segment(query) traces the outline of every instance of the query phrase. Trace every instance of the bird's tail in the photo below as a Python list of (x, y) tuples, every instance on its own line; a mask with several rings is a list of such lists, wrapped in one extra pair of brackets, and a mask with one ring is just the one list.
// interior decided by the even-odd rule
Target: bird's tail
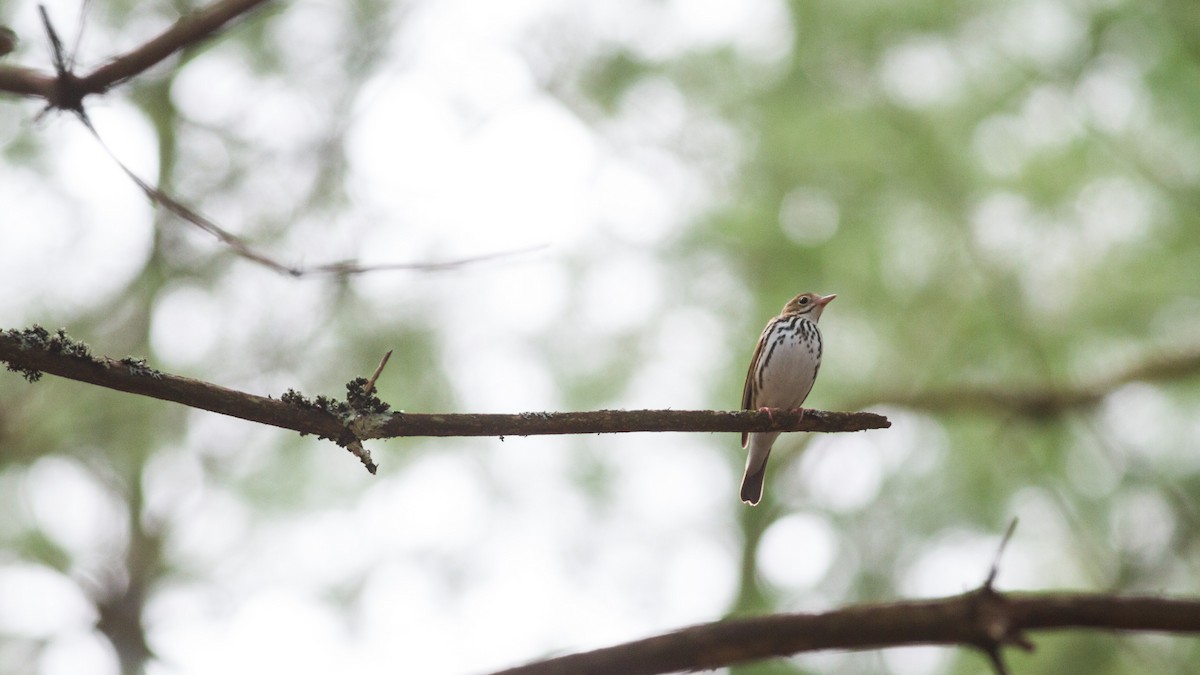
[(741, 500), (746, 503), (752, 505), (757, 505), (761, 499), (762, 495), (766, 464), (764, 463), (756, 472), (745, 474), (741, 487), (740, 494)]
[(757, 505), (762, 497), (767, 461), (774, 443), (780, 434), (776, 432), (770, 433), (751, 433), (749, 439), (749, 450), (740, 495), (742, 501), (751, 505)]

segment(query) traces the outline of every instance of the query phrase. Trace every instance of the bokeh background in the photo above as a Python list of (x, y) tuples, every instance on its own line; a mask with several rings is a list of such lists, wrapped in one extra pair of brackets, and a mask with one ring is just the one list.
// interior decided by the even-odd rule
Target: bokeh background
[[(133, 169), (287, 264), (429, 262), (537, 248), (439, 272), (380, 272), (347, 278), (288, 279), (239, 257), (197, 229), (154, 209), (76, 120), (11, 96), (0, 99), (0, 327), (61, 326), (102, 354), (146, 356), (158, 368), (261, 394), (343, 394), (342, 383), (370, 373), (385, 349), (397, 350), (380, 383), (382, 397), (403, 411), (500, 412), (610, 408), (735, 408), (760, 326), (797, 292), (839, 293), (823, 319), (826, 360), (808, 405), (829, 409), (868, 408), (891, 416), (890, 431), (786, 437), (777, 445), (763, 506), (747, 509), (736, 498), (743, 456), (735, 435), (677, 434), (543, 438), (421, 439), (372, 443), (378, 477), (331, 443), (50, 377), (34, 385), (0, 372), (0, 671), (7, 673), (474, 673), (726, 617), (955, 594), (982, 582), (1008, 521), (1021, 520), (1000, 567), (1000, 589), (1197, 594), (1200, 581), (1200, 5), (1191, 0), (836, 0), (378, 1), (301, 0), (273, 5), (210, 42), (88, 103), (100, 136)], [(1016, 673), (1193, 673), (1200, 651), (1195, 639), (1066, 633), (1036, 635), (1037, 653), (1010, 656)], [(85, 67), (146, 41), (193, 3), (105, 1), (48, 0), (52, 17)], [(914, 648), (856, 654), (821, 653), (736, 669), (741, 673), (985, 673), (987, 661), (966, 649)], [(50, 68), (33, 1), (8, 0), (0, 16), (23, 40), (4, 63)]]

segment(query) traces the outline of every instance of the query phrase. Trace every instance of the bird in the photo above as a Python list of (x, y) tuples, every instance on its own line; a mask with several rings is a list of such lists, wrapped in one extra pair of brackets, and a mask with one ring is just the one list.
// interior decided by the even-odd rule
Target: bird
[[(761, 410), (770, 414), (771, 409), (798, 409), (812, 389), (820, 367), (822, 352), (822, 338), (817, 323), (826, 305), (836, 298), (836, 294), (826, 295), (804, 293), (796, 296), (786, 303), (779, 315), (769, 321), (760, 336), (749, 367), (743, 393), (742, 410)], [(742, 432), (742, 448), (749, 448), (740, 494), (741, 501), (755, 506), (761, 500), (767, 461), (772, 448), (781, 432)]]

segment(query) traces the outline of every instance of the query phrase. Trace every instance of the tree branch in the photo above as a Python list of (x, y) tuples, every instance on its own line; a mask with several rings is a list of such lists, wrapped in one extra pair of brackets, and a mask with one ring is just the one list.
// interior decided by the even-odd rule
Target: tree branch
[(0, 66), (0, 90), (20, 95), (44, 98), (52, 107), (69, 110), (82, 110), (82, 99), (89, 95), (100, 93), (145, 71), (179, 51), (207, 39), (233, 20), (263, 4), (268, 0), (221, 0), (206, 8), (182, 17), (166, 31), (142, 45), (111, 60), (82, 77), (69, 74), (50, 73), (19, 67)]
[(54, 335), (37, 326), (24, 331), (8, 330), (0, 332), (0, 361), (7, 362), (9, 370), (22, 373), (29, 381), (36, 381), (43, 372), (112, 389), (178, 403), (247, 420), (329, 438), (339, 442), (349, 442), (353, 437), (343, 423), (332, 414), (290, 405), (282, 400), (259, 396), (184, 377), (162, 373), (149, 367), (144, 361), (131, 358), (117, 360), (93, 356), (85, 343), (75, 341), (60, 330)]
[(614, 433), (629, 432), (717, 432), (776, 431), (844, 432), (890, 427), (890, 422), (883, 416), (867, 412), (845, 412), (778, 410), (772, 412), (746, 411), (605, 410), (588, 412), (496, 414), (433, 414), (388, 412), (390, 406), (364, 391), (365, 378), (349, 382), (347, 403), (319, 396), (312, 400), (290, 390), (278, 400), (230, 389), (211, 383), (156, 371), (141, 360), (127, 358), (119, 360), (93, 356), (88, 346), (71, 338), (62, 331), (52, 334), (39, 326), (28, 329), (0, 331), (0, 361), (35, 382), (43, 372), (112, 389), (173, 402), (201, 409), (330, 439), (354, 452), (373, 473), (375, 466), (359, 442), (366, 439), (412, 436), (489, 436)]
[(762, 431), (850, 432), (891, 427), (886, 417), (871, 412), (845, 412), (805, 410), (802, 419), (799, 410), (773, 410), (772, 415), (759, 411), (665, 410), (603, 410), (584, 412), (530, 412), (514, 414), (419, 414), (398, 412), (362, 425), (360, 433), (364, 439), (412, 436), (475, 436), (592, 434), (642, 432), (725, 432)]
[(221, 0), (201, 10), (182, 17), (165, 32), (133, 50), (115, 58), (81, 79), (81, 85), (88, 93), (100, 93), (137, 75), (185, 48), (199, 43), (211, 37), (230, 22), (255, 9), (269, 0)]
[(787, 614), (702, 624), (666, 634), (593, 651), (567, 655), (501, 671), (494, 675), (535, 675), (620, 673), (630, 675), (713, 669), (738, 663), (820, 650), (859, 650), (918, 645), (957, 645), (974, 647), (990, 654), (1002, 646), (1031, 646), (1022, 637), (1026, 630), (1090, 629), (1116, 631), (1158, 631), (1176, 633), (1200, 633), (1200, 599), (1172, 599), (1152, 597), (1126, 597), (1080, 594), (1024, 594), (1002, 595), (986, 587), (966, 594), (934, 600), (851, 607), (819, 614)]
[(253, 247), (250, 243), (133, 172), (104, 141), (86, 113), (83, 100), (90, 95), (105, 92), (110, 88), (141, 73), (175, 53), (208, 38), (237, 18), (264, 4), (268, 0), (223, 0), (182, 18), (168, 30), (135, 49), (117, 57), (85, 76), (77, 76), (73, 70), (73, 58), (67, 54), (44, 6), (39, 6), (46, 31), (51, 42), (55, 71), (53, 75), (25, 68), (0, 66), (0, 90), (26, 96), (44, 98), (48, 104), (44, 111), (55, 109), (73, 111), (119, 168), (135, 183), (152, 202), (183, 220), (212, 235), (237, 255), (279, 273), (295, 277), (323, 275), (342, 276), (389, 270), (431, 272), (457, 268), (465, 265), (523, 254), (543, 248), (538, 246), (442, 261), (365, 265), (353, 259), (312, 266), (301, 266), (286, 264)]
[(998, 410), (1035, 418), (1046, 418), (1073, 410), (1094, 407), (1119, 388), (1135, 382), (1179, 380), (1200, 375), (1200, 347), (1190, 347), (1148, 357), (1121, 370), (1066, 385), (1045, 384), (1036, 386), (984, 385), (970, 385), (924, 391), (903, 391), (883, 392), (862, 400), (856, 407), (885, 404), (935, 412), (973, 412), (990, 413)]

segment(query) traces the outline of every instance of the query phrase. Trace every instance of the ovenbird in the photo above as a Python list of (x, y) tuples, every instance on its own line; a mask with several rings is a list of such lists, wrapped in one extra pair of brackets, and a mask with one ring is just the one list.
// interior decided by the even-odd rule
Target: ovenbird
[[(783, 308), (780, 314), (769, 321), (760, 336), (748, 371), (743, 394), (742, 408), (749, 410), (794, 409), (802, 404), (812, 388), (820, 366), (822, 351), (822, 339), (817, 323), (824, 308), (836, 295), (823, 296), (806, 292), (791, 299)], [(742, 432), (742, 446), (749, 449), (740, 495), (743, 502), (756, 505), (761, 499), (767, 461), (772, 447), (781, 432)]]

